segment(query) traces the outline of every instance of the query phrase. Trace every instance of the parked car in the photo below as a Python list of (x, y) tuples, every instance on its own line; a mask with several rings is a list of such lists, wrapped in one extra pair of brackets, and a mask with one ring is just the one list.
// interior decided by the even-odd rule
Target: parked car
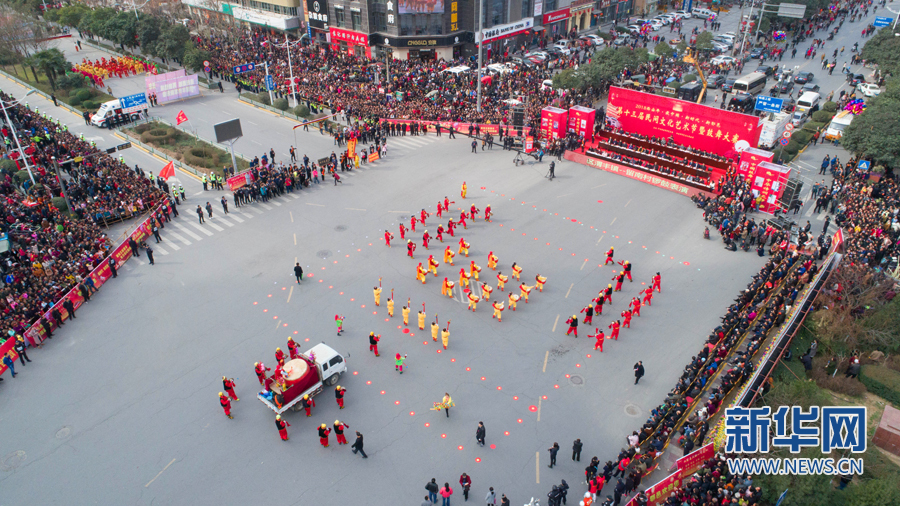
[(775, 86), (778, 86), (779, 93), (790, 93), (793, 89), (794, 85), (793, 81), (789, 79), (785, 79)]
[(728, 64), (732, 64), (737, 60), (730, 56), (721, 55), (717, 56), (710, 60), (710, 63), (714, 65)]
[(802, 87), (800, 95), (807, 92), (813, 92), (818, 93), (820, 89), (820, 85), (808, 83)]
[(679, 20), (691, 18), (691, 13), (687, 11), (682, 10), (678, 10), (673, 13), (674, 17), (675, 15)]
[(795, 82), (798, 84), (805, 84), (811, 82), (815, 76), (812, 72), (804, 71), (798, 73), (795, 77)]
[(796, 104), (795, 100), (792, 97), (788, 96), (783, 98), (782, 112), (786, 112), (790, 113), (794, 111)]
[(727, 79), (720, 85), (720, 89), (725, 92), (729, 92), (729, 93), (733, 91), (733, 86), (736, 80), (737, 79)]
[(848, 76), (851, 86), (855, 87), (862, 83), (866, 82), (865, 78), (863, 74), (856, 74), (854, 75), (850, 75)]
[(633, 35), (637, 35), (640, 34), (640, 26), (638, 25), (630, 25), (625, 28)]
[(879, 95), (882, 91), (878, 85), (873, 83), (861, 83), (857, 85), (857, 91), (861, 93), (867, 97), (874, 97)]
[(605, 45), (605, 40), (601, 37), (597, 35), (593, 34), (589, 34), (581, 37), (582, 40), (586, 40), (590, 41), (593, 45), (597, 46), (601, 46)]
[(774, 68), (770, 66), (766, 65), (760, 65), (756, 70), (756, 72), (764, 73), (767, 77), (767, 78), (773, 75), (774, 73)]
[(718, 88), (726, 82), (726, 77), (721, 74), (713, 74), (707, 77), (708, 86), (714, 89)]
[(749, 57), (752, 59), (757, 59), (761, 57), (764, 51), (763, 48), (753, 48), (750, 50)]

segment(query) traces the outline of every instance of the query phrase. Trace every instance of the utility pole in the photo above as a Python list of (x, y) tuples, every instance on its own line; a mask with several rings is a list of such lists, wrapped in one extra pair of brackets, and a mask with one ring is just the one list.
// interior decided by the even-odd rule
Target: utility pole
[[(268, 90), (268, 85), (269, 84), (265, 83), (264, 84), (268, 92), (270, 100), (270, 105), (274, 106), (274, 97), (273, 90)], [(269, 74), (268, 62), (266, 59), (265, 66), (266, 75), (268, 78)]]
[(476, 37), (478, 41), (478, 61), (477, 84), (477, 96), (476, 111), (480, 114), (482, 111), (482, 82), (481, 80), (483, 43), (484, 45), (481, 12), (482, 8), (482, 0), (479, 0), (475, 2), (474, 1), (475, 7), (478, 11), (476, 14), (478, 22), (478, 29)]
[(291, 49), (291, 45), (289, 39), (287, 35), (285, 35), (286, 38), (285, 45), (288, 53), (290, 80), (289, 90), (291, 95), (292, 107), (296, 107), (297, 104), (294, 91), (295, 87), (294, 79), (292, 70)]

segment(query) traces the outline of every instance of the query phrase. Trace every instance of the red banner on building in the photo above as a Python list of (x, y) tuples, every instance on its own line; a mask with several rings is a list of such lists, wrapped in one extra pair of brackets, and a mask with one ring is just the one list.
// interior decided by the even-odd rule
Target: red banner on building
[(369, 38), (368, 34), (333, 27), (329, 27), (330, 32), (331, 42), (335, 49), (339, 52), (339, 42), (345, 42), (349, 47), (348, 53), (354, 54), (353, 46), (361, 46), (366, 48), (365, 53), (367, 57), (371, 57), (371, 49), (369, 46)]
[(570, 8), (566, 8), (544, 14), (543, 17), (543, 25), (547, 25), (553, 23), (566, 19), (570, 16)]
[(610, 90), (606, 119), (608, 123), (615, 127), (638, 134), (667, 139), (672, 138), (676, 144), (685, 145), (731, 158), (735, 157), (746, 148), (757, 146), (761, 128), (760, 121), (757, 117), (658, 95), (613, 86)]
[(682, 479), (685, 479), (699, 470), (703, 463), (714, 457), (715, 453), (714, 444), (710, 443), (677, 460), (676, 464)]
[(552, 107), (545, 107), (541, 112), (541, 117), (540, 130), (542, 139), (548, 139), (565, 138), (568, 120), (568, 110)]
[(757, 169), (760, 163), (765, 162), (772, 162), (775, 153), (755, 148), (749, 148), (741, 152), (737, 169), (737, 173), (745, 178), (745, 180), (752, 180)]
[(761, 212), (769, 214), (773, 214), (780, 206), (778, 202), (783, 193), (791, 171), (789, 167), (767, 162), (761, 162), (758, 167), (751, 181), (751, 189), (755, 195), (763, 197), (759, 207)]

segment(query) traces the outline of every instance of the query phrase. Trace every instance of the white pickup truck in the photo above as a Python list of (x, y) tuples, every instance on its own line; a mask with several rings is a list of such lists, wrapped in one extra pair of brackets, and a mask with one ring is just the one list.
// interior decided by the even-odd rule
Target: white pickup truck
[(300, 354), (299, 358), (287, 361), (282, 369), (282, 378), (276, 379), (275, 375), (265, 380), (265, 389), (256, 396), (267, 406), (277, 414), (282, 414), (290, 409), (297, 411), (301, 408), (300, 402), (304, 395), (314, 396), (322, 392), (325, 385), (332, 386), (336, 384), (341, 374), (347, 371), (346, 359), (335, 350), (324, 343), (320, 343), (306, 352)]

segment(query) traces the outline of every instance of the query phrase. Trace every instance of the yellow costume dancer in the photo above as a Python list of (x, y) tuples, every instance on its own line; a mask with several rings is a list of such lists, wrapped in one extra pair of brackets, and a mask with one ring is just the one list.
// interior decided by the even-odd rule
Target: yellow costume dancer
[(470, 275), (474, 276), (475, 280), (478, 281), (479, 279), (479, 273), (481, 272), (482, 268), (476, 264), (475, 263), (474, 261), (471, 261), (470, 266)]
[(421, 281), (423, 285), (424, 284), (426, 283), (426, 276), (427, 272), (423, 267), (421, 262), (417, 265), (416, 271), (417, 269), (416, 279)]
[(403, 305), (402, 310), (403, 322), (405, 326), (408, 326), (408, 322), (410, 309), (408, 307), (404, 306)]
[(523, 283), (519, 287), (521, 291), (520, 296), (524, 299), (527, 304), (528, 302), (528, 298), (530, 291), (534, 288), (533, 286), (529, 286)]
[(392, 317), (394, 316), (394, 303), (393, 299), (388, 299), (387, 303), (388, 313), (389, 311), (389, 316)]
[(439, 262), (434, 259), (432, 254), (430, 255), (428, 259), (428, 270), (432, 272), (435, 277), (437, 277), (438, 276), (437, 271), (437, 267), (439, 266)]
[(492, 287), (486, 284), (482, 284), (481, 286), (482, 290), (482, 297), (485, 301), (489, 301), (491, 293), (492, 293), (493, 289)]
[(505, 291), (504, 288), (505, 283), (508, 281), (508, 276), (503, 275), (501, 270), (501, 272), (498, 272), (497, 278), (498, 280), (498, 287), (501, 291)]
[(461, 237), (459, 244), (459, 248), (458, 253), (460, 254), (464, 254), (467, 258), (468, 256), (469, 248), (470, 244), (467, 242), (462, 238)]
[(445, 263), (449, 263), (452, 267), (453, 263), (453, 258), (456, 254), (451, 250), (450, 246), (447, 246), (444, 253), (443, 262)]
[(465, 182), (462, 184), (461, 191), (461, 196), (464, 200), (466, 198), (467, 190), (467, 186)]
[(438, 336), (440, 329), (439, 325), (435, 322), (434, 321), (431, 325), (431, 334), (434, 342), (438, 340)]
[(494, 255), (493, 252), (489, 252), (489, 254), (487, 264), (488, 268), (492, 270), (496, 270), (496, 267), (499, 260), (499, 258)]
[(451, 281), (449, 281), (446, 276), (442, 284), (442, 295), (444, 295), (452, 298), (454, 296), (452, 291), (455, 284)]
[(512, 293), (510, 293), (508, 297), (509, 303), (509, 307), (512, 311), (516, 311), (516, 309), (517, 303), (520, 298), (519, 296)]
[(425, 321), (426, 315), (423, 311), (419, 311), (418, 314), (418, 326), (420, 330), (424, 330), (425, 328)]
[(443, 328), (445, 329), (442, 329), (441, 336), (443, 347), (446, 351), (448, 345), (449, 339), (450, 334), (447, 328)]
[(466, 270), (461, 268), (460, 273), (459, 283), (462, 289), (463, 288), (468, 288), (469, 286), (469, 282), (470, 274), (469, 274), (464, 271)]
[(500, 302), (501, 301), (497, 301), (491, 304), (494, 310), (493, 313), (492, 318), (496, 317), (498, 320), (498, 322), (502, 321), (502, 312), (504, 309), (504, 303)]
[(476, 308), (477, 308), (477, 304), (480, 300), (480, 298), (472, 293), (469, 293), (468, 296), (468, 308), (475, 312)]
[(380, 306), (380, 299), (382, 291), (383, 290), (379, 287), (374, 287), (374, 297), (376, 306)]
[(538, 274), (535, 279), (536, 279), (536, 285), (540, 292), (542, 292), (544, 285), (546, 282), (547, 278), (543, 277)]
[(520, 281), (520, 276), (522, 272), (523, 269), (520, 267), (515, 263), (513, 263), (512, 267), (513, 271), (513, 275), (516, 279)]

